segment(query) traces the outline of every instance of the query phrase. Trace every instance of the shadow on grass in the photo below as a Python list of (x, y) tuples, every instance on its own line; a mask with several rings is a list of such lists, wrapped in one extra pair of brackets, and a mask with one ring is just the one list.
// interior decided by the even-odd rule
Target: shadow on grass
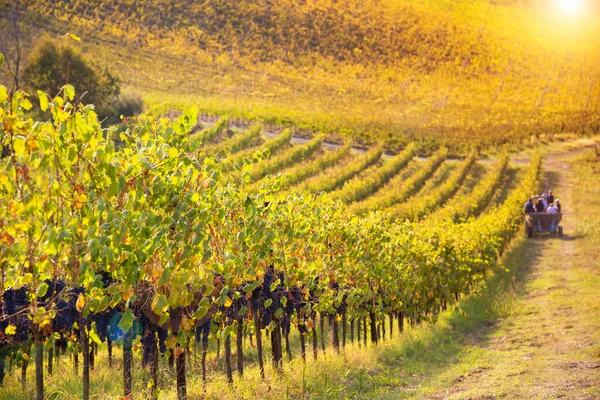
[[(396, 338), (379, 354), (379, 361), (385, 369), (395, 369), (401, 378), (400, 385), (405, 387), (391, 397), (411, 397), (415, 395), (415, 387), (423, 385), (428, 378), (441, 373), (460, 362), (471, 349), (487, 347), (490, 343), (490, 337), (497, 329), (501, 320), (511, 315), (514, 309), (516, 301), (524, 294), (524, 288), (531, 272), (531, 267), (540, 256), (543, 249), (539, 242), (528, 241), (523, 238), (516, 240), (503, 257), (503, 268), (499, 268), (497, 272), (491, 275), (470, 294), (455, 305), (456, 309), (444, 313), (435, 324), (424, 325), (408, 330), (401, 339)], [(378, 392), (377, 397), (389, 397)], [(374, 393), (364, 393), (369, 397)]]
[[(392, 398), (417, 396), (420, 389), (427, 388), (428, 381), (443, 373), (462, 361), (472, 349), (490, 347), (490, 337), (499, 327), (502, 320), (510, 316), (518, 306), (519, 298), (525, 295), (525, 286), (531, 278), (532, 267), (541, 255), (547, 240), (575, 240), (575, 237), (566, 235), (559, 239), (556, 235), (546, 235), (533, 240), (518, 235), (502, 258), (502, 266), (489, 276), (469, 295), (456, 304), (454, 309), (443, 314), (435, 324), (425, 325), (407, 331), (400, 340), (396, 339), (385, 344), (379, 355), (379, 361), (384, 371), (395, 370), (401, 378), (397, 381), (402, 388), (392, 393), (372, 385), (371, 392), (362, 393), (364, 397)], [(546, 171), (544, 178), (544, 187), (557, 187), (560, 175), (554, 171)], [(433, 393), (437, 388), (429, 388)]]
[(509, 166), (506, 171), (503, 179), (500, 185), (495, 192), (490, 202), (490, 205), (495, 205), (503, 203), (514, 188), (517, 182), (517, 174), (519, 173), (519, 169), (514, 167)]

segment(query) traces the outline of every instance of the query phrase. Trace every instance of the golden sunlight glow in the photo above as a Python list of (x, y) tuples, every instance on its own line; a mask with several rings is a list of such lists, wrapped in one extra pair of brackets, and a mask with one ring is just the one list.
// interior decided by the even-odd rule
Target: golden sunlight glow
[(579, 14), (583, 12), (585, 8), (585, 0), (556, 0), (557, 5), (560, 11), (565, 13), (572, 14)]

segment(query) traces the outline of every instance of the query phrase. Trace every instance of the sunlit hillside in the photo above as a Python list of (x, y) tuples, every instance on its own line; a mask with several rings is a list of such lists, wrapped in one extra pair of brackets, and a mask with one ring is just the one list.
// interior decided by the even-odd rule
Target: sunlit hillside
[(597, 251), (600, 239), (600, 141), (600, 0), (0, 0), (0, 400), (188, 399), (600, 399), (600, 265)]
[[(598, 131), (600, 86), (598, 8), (591, 0), (573, 8), (558, 0), (456, 0), (383, 0), (247, 1), (229, 0), (187, 1), (28, 1), (20, 3), (23, 45), (30, 48), (43, 33), (56, 37), (70, 31), (82, 37), (81, 49), (98, 63), (118, 70), (125, 85), (142, 92), (150, 108), (166, 101), (173, 106), (197, 105), (204, 111), (328, 132), (332, 138), (349, 134), (362, 143), (383, 140), (392, 148), (417, 138), (434, 145), (445, 144), (460, 150), (464, 143), (530, 143), (535, 137)], [(9, 21), (16, 4), (5, 3), (3, 17)], [(2, 38), (10, 38), (10, 24), (3, 24)]]

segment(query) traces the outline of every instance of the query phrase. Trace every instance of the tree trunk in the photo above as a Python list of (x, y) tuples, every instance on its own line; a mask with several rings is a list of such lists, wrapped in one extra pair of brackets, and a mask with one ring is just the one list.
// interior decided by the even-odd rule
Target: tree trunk
[(312, 319), (313, 319), (312, 335), (313, 355), (314, 360), (317, 360), (318, 354), (318, 341), (316, 325), (316, 313), (313, 313)]
[(366, 316), (364, 316), (362, 321), (363, 329), (363, 343), (366, 347), (367, 343), (367, 320)]
[(107, 343), (108, 359), (108, 363), (109, 367), (112, 367), (112, 363), (113, 359), (112, 354), (112, 341), (109, 339), (107, 339)]
[(0, 356), (0, 388), (3, 387), (3, 384), (5, 376), (5, 358), (1, 358)]
[(159, 360), (159, 356), (158, 347), (155, 343), (151, 350), (150, 359), (150, 372), (152, 385), (151, 390), (151, 399), (158, 399), (158, 380)]
[(274, 367), (276, 370), (280, 370), (282, 366), (282, 339), (280, 323), (279, 321), (275, 321), (275, 327), (271, 335), (271, 342), (273, 362)]
[(404, 329), (404, 313), (405, 312), (401, 311), (398, 316), (398, 325), (399, 333), (402, 334)]
[(243, 319), (240, 318), (238, 321), (236, 341), (237, 349), (237, 367), (238, 373), (242, 378), (244, 369), (243, 362), (243, 333), (244, 335), (243, 328)]
[(384, 342), (386, 338), (386, 320), (385, 315), (382, 316), (381, 327), (382, 335), (381, 337)]
[(225, 357), (226, 371), (227, 381), (231, 384), (233, 383), (233, 379), (231, 361), (231, 336), (227, 335), (225, 339), (225, 344), (224, 342), (225, 350)]
[(325, 354), (324, 332), (324, 327), (325, 321), (323, 313), (321, 311), (320, 316), (320, 325), (321, 343), (321, 347), (324, 354)]
[(369, 314), (371, 329), (371, 339), (372, 343), (377, 344), (378, 340), (377, 323), (376, 317), (374, 312), (370, 312)]
[(89, 351), (90, 352), (89, 356), (90, 366), (90, 370), (93, 371), (95, 367), (95, 356), (96, 352), (94, 350), (94, 343), (92, 343)]
[(89, 400), (89, 373), (90, 369), (89, 358), (89, 340), (87, 332), (87, 324), (82, 321), (79, 323), (80, 329), (80, 343), (82, 347), (83, 365), (82, 377), (83, 387), (83, 400)]
[(357, 329), (357, 340), (359, 348), (361, 347), (361, 317), (359, 317), (356, 319)]
[(291, 362), (292, 360), (292, 356), (290, 343), (289, 338), (289, 331), (286, 331), (285, 337), (285, 345), (288, 362)]
[[(22, 386), (24, 390), (26, 389), (27, 381), (27, 369), (29, 362), (29, 357), (27, 360), (23, 359), (22, 361), (21, 372), (21, 380)], [(22, 351), (28, 356), (30, 356), (30, 351), (31, 343), (27, 342)]]
[(124, 388), (124, 396), (126, 397), (131, 396), (132, 388), (132, 371), (133, 357), (132, 352), (131, 343), (127, 343), (128, 341), (124, 339), (123, 350), (123, 366)]
[(339, 336), (339, 324), (337, 321), (336, 315), (334, 315), (332, 319), (331, 330), (331, 335), (332, 345), (335, 351), (339, 353), (340, 349)]
[(43, 350), (43, 341), (42, 334), (40, 330), (39, 326), (35, 326), (33, 334), (34, 338), (35, 356), (36, 378), (36, 400), (44, 400), (44, 385)]
[(304, 332), (306, 332), (306, 330), (305, 326), (303, 322), (299, 322), (298, 324), (299, 332), (299, 336), (301, 351), (301, 356), (304, 363), (306, 362), (306, 345)]
[(390, 339), (394, 338), (393, 337), (393, 323), (394, 317), (393, 312), (390, 312), (389, 315), (390, 333)]
[(264, 364), (263, 359), (262, 333), (261, 328), (261, 323), (260, 319), (261, 317), (258, 312), (254, 319), (255, 329), (256, 341), (258, 361), (260, 370), (261, 378), (265, 378)]
[(350, 341), (353, 345), (354, 341), (354, 319), (351, 319), (350, 322)]
[(175, 362), (174, 351), (171, 351), (169, 355), (168, 360), (169, 368), (173, 371), (175, 366)]
[(345, 348), (346, 343), (347, 329), (347, 316), (345, 312), (342, 315), (342, 348)]
[(181, 350), (176, 357), (176, 374), (177, 396), (177, 400), (186, 400), (187, 398), (186, 368), (186, 352), (185, 348), (179, 347), (177, 349)]
[(75, 375), (78, 375), (79, 357), (79, 348), (76, 344), (75, 352), (73, 354), (73, 367)]

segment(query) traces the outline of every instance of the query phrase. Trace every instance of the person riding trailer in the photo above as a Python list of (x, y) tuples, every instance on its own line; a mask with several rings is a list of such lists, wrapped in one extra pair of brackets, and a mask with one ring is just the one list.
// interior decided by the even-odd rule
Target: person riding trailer
[[(528, 237), (532, 237), (534, 233), (555, 233), (562, 237), (563, 230), (562, 227), (558, 225), (562, 219), (562, 215), (558, 208), (555, 204), (550, 203), (547, 209), (545, 210), (541, 196), (532, 196), (525, 205), (526, 223), (526, 233)], [(533, 205), (536, 198), (539, 199), (534, 207)]]
[(533, 196), (526, 202), (525, 206), (525, 210), (523, 211), (527, 214), (536, 212), (535, 207), (533, 201), (534, 200), (534, 196)]

